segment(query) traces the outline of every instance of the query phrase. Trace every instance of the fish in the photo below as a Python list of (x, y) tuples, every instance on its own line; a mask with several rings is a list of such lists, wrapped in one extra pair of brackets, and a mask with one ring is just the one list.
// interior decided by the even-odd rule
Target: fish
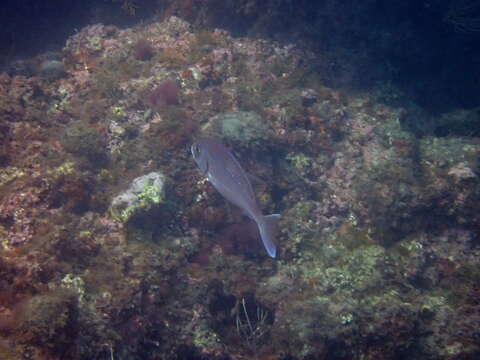
[(275, 259), (277, 251), (275, 240), (275, 236), (278, 222), (281, 217), (281, 214), (273, 214), (265, 216), (262, 213), (248, 175), (234, 156), (223, 144), (212, 138), (202, 138), (195, 141), (191, 146), (191, 151), (193, 158), (201, 172), (223, 197), (243, 210), (246, 215), (255, 222), (258, 228), (262, 242), (269, 256)]

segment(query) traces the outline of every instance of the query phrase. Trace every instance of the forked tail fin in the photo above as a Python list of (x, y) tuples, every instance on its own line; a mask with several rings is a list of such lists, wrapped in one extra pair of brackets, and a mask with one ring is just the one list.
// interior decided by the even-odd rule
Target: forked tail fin
[(267, 252), (270, 257), (275, 258), (276, 256), (276, 250), (275, 237), (277, 233), (277, 224), (282, 215), (279, 214), (271, 214), (273, 215), (264, 216), (258, 224), (260, 235), (263, 242), (265, 248)]

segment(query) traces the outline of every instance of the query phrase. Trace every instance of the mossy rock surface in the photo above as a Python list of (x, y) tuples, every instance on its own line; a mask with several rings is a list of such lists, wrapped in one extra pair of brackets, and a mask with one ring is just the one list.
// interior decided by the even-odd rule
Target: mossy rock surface
[(153, 172), (146, 175), (141, 176), (133, 180), (128, 189), (114, 198), (110, 208), (112, 216), (117, 220), (124, 223), (128, 221), (133, 216), (143, 211), (147, 211), (153, 207), (163, 202), (164, 198), (164, 194), (165, 176), (158, 172)]

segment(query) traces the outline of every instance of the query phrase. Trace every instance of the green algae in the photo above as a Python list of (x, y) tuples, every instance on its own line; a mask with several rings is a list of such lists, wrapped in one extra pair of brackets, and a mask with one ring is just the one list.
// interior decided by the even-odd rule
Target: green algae
[(136, 203), (120, 211), (112, 209), (111, 213), (114, 219), (124, 223), (128, 221), (134, 213), (141, 209), (146, 209), (150, 208), (153, 204), (159, 204), (163, 198), (161, 193), (158, 189), (151, 185), (147, 185), (138, 195), (139, 202)]
[(368, 245), (374, 243), (371, 237), (368, 229), (363, 228), (355, 226), (352, 222), (348, 221), (342, 227), (343, 231), (339, 231), (337, 234), (337, 241), (344, 246), (349, 250), (353, 250), (360, 247)]
[(76, 276), (72, 274), (69, 273), (65, 275), (61, 281), (61, 287), (67, 289), (71, 290), (78, 295), (79, 302), (80, 301), (84, 301), (85, 297), (85, 285), (84, 280), (80, 276)]
[(430, 165), (439, 168), (450, 166), (460, 163), (465, 162), (471, 167), (475, 169), (478, 168), (478, 154), (480, 151), (480, 146), (475, 141), (462, 138), (441, 138), (425, 137), (420, 143), (419, 149), (421, 162), (426, 166)]
[(227, 140), (246, 148), (259, 147), (268, 142), (271, 136), (270, 132), (267, 126), (261, 116), (253, 112), (240, 111), (236, 112), (225, 113), (220, 120), (222, 136)]
[(193, 343), (198, 349), (203, 350), (212, 349), (220, 345), (220, 340), (218, 335), (208, 327), (206, 326), (199, 328), (194, 330), (193, 339)]
[(73, 174), (76, 170), (74, 162), (70, 161), (66, 161), (54, 169), (48, 169), (46, 173), (54, 179), (62, 176), (69, 175)]
[(361, 294), (370, 288), (377, 288), (380, 282), (381, 276), (376, 266), (379, 260), (384, 254), (384, 249), (377, 245), (357, 247), (354, 251), (346, 250), (338, 258), (334, 264), (328, 265), (322, 262), (313, 262), (305, 263), (301, 270), (306, 281), (312, 281), (323, 291), (333, 291), (343, 296), (347, 297), (354, 293)]
[(314, 162), (314, 160), (310, 157), (302, 153), (289, 153), (286, 157), (287, 161), (291, 163), (295, 170), (299, 171), (303, 174), (304, 173), (309, 169), (310, 169)]
[(117, 221), (124, 223), (131, 219), (132, 216), (142, 211), (147, 211), (153, 207), (163, 202), (165, 198), (163, 183), (164, 185), (164, 177), (161, 175), (156, 175), (152, 173), (136, 179), (128, 190), (114, 199), (110, 208), (110, 212), (113, 218)]
[(3, 168), (0, 174), (0, 186), (6, 185), (7, 184), (26, 175), (26, 172), (23, 170), (14, 166), (8, 166), (10, 167)]
[(125, 107), (121, 106), (114, 106), (111, 108), (111, 112), (115, 117), (119, 118), (123, 118), (127, 115)]

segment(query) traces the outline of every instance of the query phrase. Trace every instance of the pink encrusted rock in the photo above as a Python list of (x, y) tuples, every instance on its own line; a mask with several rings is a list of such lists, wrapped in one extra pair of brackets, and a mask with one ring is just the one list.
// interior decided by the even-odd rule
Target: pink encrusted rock
[(473, 179), (477, 178), (477, 176), (474, 172), (465, 162), (462, 162), (453, 166), (452, 166), (448, 172), (448, 176), (449, 175), (454, 177), (456, 182), (459, 182), (463, 180), (469, 179)]

